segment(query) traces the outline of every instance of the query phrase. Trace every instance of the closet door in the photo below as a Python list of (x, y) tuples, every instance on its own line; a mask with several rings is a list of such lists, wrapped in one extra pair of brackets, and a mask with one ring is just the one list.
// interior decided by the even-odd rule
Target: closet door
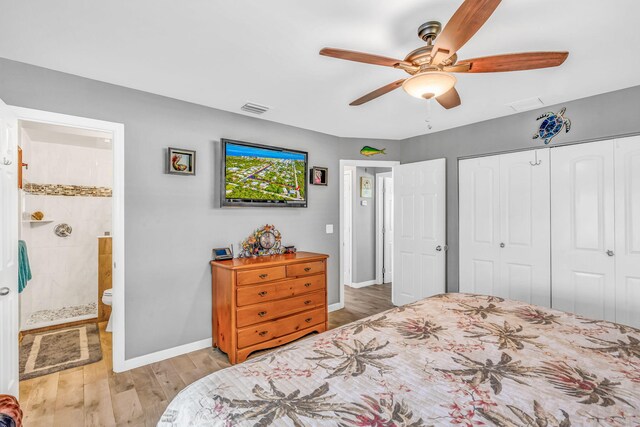
[(500, 191), (499, 187), (500, 173), (500, 163), (499, 156), (491, 156), (459, 161), (459, 286), (460, 292), (476, 293), (490, 295), (506, 296), (505, 290), (500, 288), (500, 271), (499, 267), (500, 249)]
[(592, 318), (615, 321), (615, 315), (614, 208), (614, 160), (613, 141), (601, 142), (554, 148), (551, 154), (552, 263), (552, 306), (557, 309), (572, 312)]
[(616, 322), (640, 328), (640, 137), (633, 137), (615, 141), (615, 212), (616, 244), (615, 253), (616, 275)]
[(512, 299), (543, 306), (550, 307), (551, 290), (550, 281), (550, 208), (549, 183), (550, 177), (549, 148), (503, 155), (500, 156), (500, 285), (502, 295)]

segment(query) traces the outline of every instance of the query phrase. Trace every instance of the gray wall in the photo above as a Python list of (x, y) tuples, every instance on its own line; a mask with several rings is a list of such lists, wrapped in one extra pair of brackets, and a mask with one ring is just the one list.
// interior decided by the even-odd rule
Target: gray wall
[[(353, 239), (354, 243), (353, 252), (353, 282), (360, 283), (375, 280), (376, 274), (376, 174), (391, 171), (391, 168), (356, 167), (356, 181), (354, 189), (353, 219), (354, 221), (353, 227), (354, 233)], [(360, 181), (361, 177), (367, 177), (372, 179), (372, 198), (364, 198), (360, 196)], [(367, 206), (362, 206), (361, 201), (367, 200)]]
[[(299, 249), (330, 254), (328, 267), (329, 303), (337, 303), (339, 296), (339, 159), (358, 159), (362, 144), (387, 149), (386, 160), (399, 160), (399, 142), (345, 139), (201, 106), (11, 61), (0, 58), (0, 96), (7, 104), (121, 123), (125, 124), (125, 151), (126, 359), (211, 337), (211, 300), (209, 260), (211, 248), (239, 242), (261, 224), (273, 223), (282, 231), (284, 243), (296, 245)], [(305, 209), (261, 208), (218, 208), (219, 138), (230, 138), (309, 151), (309, 166), (329, 167), (329, 186), (311, 186), (309, 190), (309, 207)], [(165, 149), (169, 146), (197, 150), (197, 177), (165, 175)], [(325, 224), (334, 224), (334, 234), (325, 235)]]
[(640, 86), (569, 102), (558, 105), (483, 122), (432, 134), (415, 137), (402, 141), (401, 163), (407, 163), (438, 158), (447, 158), (447, 242), (449, 246), (447, 261), (447, 291), (458, 291), (458, 174), (457, 165), (458, 158), (525, 149), (544, 147), (544, 143), (539, 140), (533, 140), (532, 136), (537, 128), (536, 118), (542, 113), (548, 111), (557, 111), (567, 106), (566, 116), (572, 121), (571, 131), (557, 136), (549, 146), (582, 142), (640, 133)]

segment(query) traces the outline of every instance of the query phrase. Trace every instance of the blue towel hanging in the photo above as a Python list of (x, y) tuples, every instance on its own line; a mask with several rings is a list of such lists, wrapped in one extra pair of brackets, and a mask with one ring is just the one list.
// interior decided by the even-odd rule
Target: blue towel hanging
[(18, 276), (18, 290), (20, 294), (26, 286), (28, 281), (32, 279), (32, 277), (27, 250), (26, 242), (22, 240), (19, 240), (18, 245), (18, 251), (19, 249), (18, 258), (19, 267)]

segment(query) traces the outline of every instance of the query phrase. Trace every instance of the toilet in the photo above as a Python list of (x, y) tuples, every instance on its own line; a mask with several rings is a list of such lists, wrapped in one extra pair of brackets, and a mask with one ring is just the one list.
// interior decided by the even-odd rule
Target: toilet
[[(112, 289), (106, 289), (103, 293), (102, 297), (102, 301), (104, 305), (112, 306)], [(112, 317), (113, 313), (111, 313), (109, 317), (108, 323), (106, 327), (106, 331), (108, 332), (112, 332)]]

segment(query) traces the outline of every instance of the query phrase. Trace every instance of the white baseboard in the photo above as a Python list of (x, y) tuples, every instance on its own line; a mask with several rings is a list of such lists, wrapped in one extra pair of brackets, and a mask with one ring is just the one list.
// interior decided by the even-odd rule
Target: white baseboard
[(368, 281), (356, 283), (351, 283), (349, 286), (353, 288), (360, 288), (373, 285), (376, 284), (378, 284), (378, 281), (374, 279)]
[[(212, 339), (208, 338), (203, 340), (167, 349), (130, 359), (126, 359), (124, 362), (124, 370), (115, 372), (121, 372), (126, 371), (157, 362), (212, 346)], [(335, 303), (328, 306), (328, 311), (331, 312), (345, 308), (343, 303)]]
[(328, 312), (331, 312), (345, 308), (344, 307), (344, 303), (340, 302), (332, 304), (331, 303), (328, 307)]
[(125, 360), (122, 371), (115, 371), (118, 372), (127, 371), (142, 366), (157, 362), (212, 346), (212, 338), (202, 340), (190, 343), (159, 351)]

